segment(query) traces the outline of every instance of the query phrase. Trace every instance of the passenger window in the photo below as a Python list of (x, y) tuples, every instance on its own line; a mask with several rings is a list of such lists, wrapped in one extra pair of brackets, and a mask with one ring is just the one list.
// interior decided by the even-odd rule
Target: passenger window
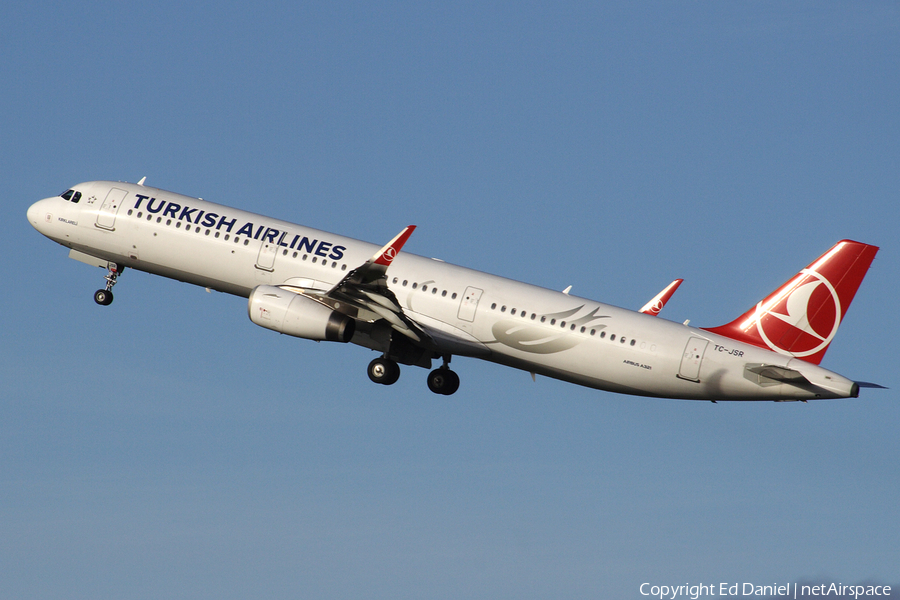
[(457, 293), (453, 292), (451, 298), (455, 300), (457, 297)]
[(511, 315), (515, 315), (516, 313), (516, 309), (514, 308), (512, 308), (510, 312), (511, 312)]
[(441, 295), (443, 296), (441, 297), (446, 297), (447, 295), (447, 291), (445, 290), (443, 290)]

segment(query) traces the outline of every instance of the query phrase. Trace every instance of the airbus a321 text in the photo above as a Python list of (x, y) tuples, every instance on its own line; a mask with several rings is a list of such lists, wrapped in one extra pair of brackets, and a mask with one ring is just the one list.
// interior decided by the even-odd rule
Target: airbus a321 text
[(256, 324), (280, 333), (316, 341), (351, 342), (378, 352), (367, 368), (374, 383), (389, 385), (398, 381), (401, 363), (431, 369), (436, 359), (442, 363), (426, 377), (429, 389), (448, 396), (458, 390), (460, 379), (448, 366), (452, 356), (474, 357), (600, 390), (656, 397), (711, 400), (798, 400), (857, 397), (860, 386), (881, 387), (851, 380), (818, 366), (879, 248), (843, 239), (730, 324), (711, 328), (695, 328), (656, 317), (681, 280), (676, 280), (637, 312), (496, 276), (400, 251), (415, 228), (409, 225), (383, 247), (146, 186), (138, 184), (98, 181), (79, 184), (57, 196), (35, 202), (27, 211), (28, 220), (41, 234), (70, 249), (69, 257), (106, 270), (106, 285), (93, 296), (99, 305), (111, 304), (113, 287), (128, 267), (247, 298), (250, 319)]

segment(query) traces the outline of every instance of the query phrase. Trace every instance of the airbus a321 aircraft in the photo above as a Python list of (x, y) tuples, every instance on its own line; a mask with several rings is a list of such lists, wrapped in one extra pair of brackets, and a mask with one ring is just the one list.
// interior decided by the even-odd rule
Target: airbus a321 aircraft
[(143, 185), (143, 179), (137, 184), (101, 181), (78, 184), (58, 196), (35, 202), (27, 211), (27, 219), (41, 234), (70, 249), (69, 257), (106, 270), (106, 286), (95, 293), (95, 302), (105, 306), (113, 301), (112, 289), (127, 267), (247, 298), (250, 319), (256, 324), (280, 333), (316, 341), (351, 342), (380, 353), (368, 366), (368, 375), (374, 383), (389, 385), (398, 381), (401, 363), (431, 369), (434, 359), (442, 363), (426, 377), (429, 389), (448, 396), (458, 390), (460, 378), (448, 367), (452, 356), (480, 358), (528, 372), (616, 393), (683, 399), (783, 401), (857, 397), (860, 385), (878, 386), (856, 382), (818, 366), (879, 248), (850, 240), (841, 241), (731, 323), (702, 330), (655, 316), (681, 280), (677, 280), (637, 312), (457, 266), (438, 260), (400, 252), (415, 227), (409, 225), (383, 247)]

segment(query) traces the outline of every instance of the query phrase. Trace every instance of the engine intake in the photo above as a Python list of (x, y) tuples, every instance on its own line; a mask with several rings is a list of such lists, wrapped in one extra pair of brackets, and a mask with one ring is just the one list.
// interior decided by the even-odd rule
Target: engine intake
[(262, 285), (255, 287), (249, 298), (248, 307), (250, 320), (255, 324), (280, 333), (296, 337), (318, 341), (327, 341), (350, 342), (355, 330), (355, 323), (353, 319), (307, 297), (274, 286)]

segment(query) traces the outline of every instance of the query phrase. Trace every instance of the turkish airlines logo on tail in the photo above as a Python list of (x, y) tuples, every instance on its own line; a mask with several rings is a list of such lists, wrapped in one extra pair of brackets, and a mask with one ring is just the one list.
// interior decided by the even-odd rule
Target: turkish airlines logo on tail
[(755, 319), (759, 335), (772, 350), (800, 357), (810, 356), (825, 349), (833, 339), (840, 325), (841, 315), (840, 301), (833, 285), (825, 277), (814, 271), (806, 269), (769, 299), (758, 304)]

